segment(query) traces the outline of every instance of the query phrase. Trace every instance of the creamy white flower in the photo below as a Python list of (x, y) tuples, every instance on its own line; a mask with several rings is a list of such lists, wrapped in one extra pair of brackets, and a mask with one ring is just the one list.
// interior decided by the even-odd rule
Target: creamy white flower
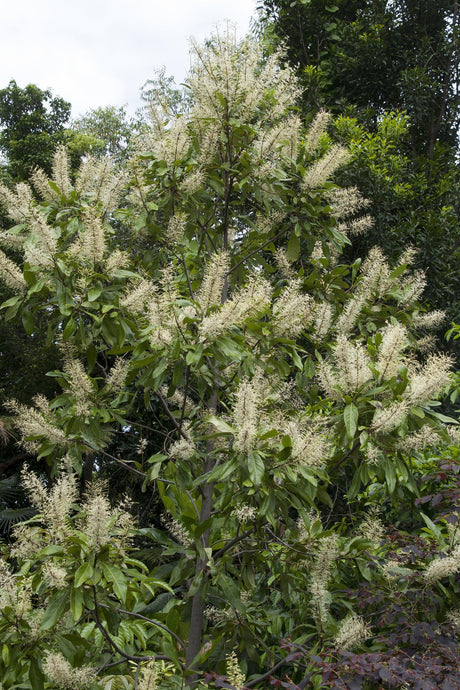
[(359, 646), (370, 637), (373, 636), (369, 625), (359, 616), (354, 614), (349, 614), (341, 623), (335, 639), (335, 643), (338, 649), (345, 650), (351, 650)]

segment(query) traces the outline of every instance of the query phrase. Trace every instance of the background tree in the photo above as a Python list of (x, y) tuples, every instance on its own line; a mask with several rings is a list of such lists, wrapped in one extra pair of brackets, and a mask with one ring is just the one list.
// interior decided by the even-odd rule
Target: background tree
[(300, 77), (307, 87), (304, 92), (306, 112), (323, 107), (336, 114), (354, 115), (369, 130), (375, 130), (382, 115), (390, 111), (406, 112), (410, 120), (409, 135), (405, 143), (415, 156), (433, 157), (436, 144), (451, 148), (457, 146), (460, 111), (458, 66), (459, 62), (458, 5), (455, 0), (429, 1), (384, 0), (353, 2), (342, 0), (333, 3), (322, 0), (265, 0), (258, 5), (272, 23), (275, 34), (286, 45), (290, 61), (299, 66)]
[(77, 168), (82, 155), (89, 153), (94, 156), (110, 156), (117, 161), (129, 158), (131, 140), (140, 125), (140, 121), (128, 117), (125, 107), (108, 106), (101, 108), (96, 108), (72, 120), (70, 127), (66, 133), (66, 144), (73, 156), (73, 163)]
[(153, 78), (146, 81), (141, 89), (141, 97), (145, 104), (148, 111), (149, 106), (160, 107), (164, 109), (165, 114), (177, 114), (183, 111), (187, 102), (187, 92), (183, 89), (176, 88), (174, 77), (166, 75), (166, 68), (164, 67), (155, 70)]
[[(92, 155), (101, 158), (109, 156), (119, 164), (131, 156), (130, 142), (141, 126), (141, 117), (129, 118), (125, 108), (107, 107), (93, 110), (68, 123), (71, 105), (32, 84), (21, 90), (14, 81), (1, 92), (1, 117), (5, 162), (3, 169), (4, 182), (11, 190), (37, 166), (51, 175), (54, 152), (57, 145), (65, 141), (71, 155), (72, 170), (78, 169), (83, 156)], [(2, 382), (0, 390), (3, 397), (11, 396), (23, 402), (40, 393), (50, 397), (56, 394), (56, 381), (45, 375), (60, 358), (58, 350), (47, 336), (46, 316), (40, 321), (36, 320), (34, 324), (34, 348), (30, 348), (30, 341), (22, 326), (10, 321), (4, 321), (1, 330), (0, 370)], [(15, 473), (21, 463), (31, 459), (31, 454), (17, 451), (14, 434), (2, 452), (0, 475), (4, 475), (6, 482), (18, 480)], [(4, 187), (3, 200), (0, 204), (2, 228), (10, 227), (15, 222), (18, 228), (22, 218), (11, 219), (4, 214), (5, 202), (10, 192)], [(1, 241), (9, 256), (16, 259), (17, 246), (3, 232)], [(7, 286), (1, 286), (3, 302), (11, 295)], [(111, 489), (123, 492), (126, 487), (116, 490), (113, 481)], [(6, 516), (4, 526), (8, 533)], [(165, 84), (162, 93), (168, 92)], [(122, 233), (120, 225), (117, 230)]]
[(31, 83), (22, 90), (13, 79), (6, 88), (0, 90), (0, 150), (5, 158), (5, 172), (15, 182), (27, 180), (35, 167), (42, 167), (47, 173), (51, 173), (51, 167), (53, 152), (58, 144), (63, 142), (65, 125), (70, 117), (71, 105), (62, 98), (53, 96), (50, 90), (43, 91)]

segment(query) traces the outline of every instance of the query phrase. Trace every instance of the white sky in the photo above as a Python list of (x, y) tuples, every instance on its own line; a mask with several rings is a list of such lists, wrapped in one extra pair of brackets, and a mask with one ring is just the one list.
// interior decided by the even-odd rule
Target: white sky
[(200, 41), (212, 33), (217, 24), (229, 20), (236, 24), (239, 36), (248, 33), (250, 19), (255, 13), (255, 0), (74, 0), (4, 0), (0, 15), (0, 88), (6, 87), (12, 78), (22, 88), (31, 82), (71, 102), (73, 117), (93, 108), (108, 105), (127, 105), (131, 114), (139, 106), (139, 88), (154, 75), (154, 69), (166, 65), (166, 73), (175, 77), (177, 83), (183, 80), (189, 65), (189, 40), (191, 36)]

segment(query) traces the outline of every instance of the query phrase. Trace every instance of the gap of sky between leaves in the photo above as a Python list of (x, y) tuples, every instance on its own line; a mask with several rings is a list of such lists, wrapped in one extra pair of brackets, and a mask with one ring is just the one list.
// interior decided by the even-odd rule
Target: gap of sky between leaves
[(154, 69), (165, 66), (167, 75), (174, 75), (177, 85), (183, 80), (190, 64), (189, 50), (191, 36), (200, 41), (211, 35), (217, 26), (229, 21), (236, 25), (238, 35), (244, 36), (248, 32), (251, 18), (255, 13), (255, 0), (111, 0), (80, 0), (74, 3), (67, 0), (15, 0), (4, 3), (0, 25), (0, 89), (5, 87), (13, 78), (22, 89), (31, 82), (71, 102), (73, 116), (78, 116), (93, 108), (109, 105), (126, 105), (132, 114), (140, 104), (139, 94), (141, 86), (154, 76)]

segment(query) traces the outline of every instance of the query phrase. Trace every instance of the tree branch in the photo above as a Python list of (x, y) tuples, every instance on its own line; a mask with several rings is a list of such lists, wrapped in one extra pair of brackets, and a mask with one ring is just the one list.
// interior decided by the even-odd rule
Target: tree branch
[(120, 613), (126, 615), (145, 621), (163, 630), (172, 636), (181, 647), (185, 650), (186, 646), (185, 642), (175, 633), (165, 625), (159, 622), (149, 618), (141, 614), (126, 610), (117, 607), (113, 608), (105, 604), (99, 603), (99, 606), (111, 610), (115, 610)]
[(190, 440), (189, 437), (179, 424), (176, 419), (172, 414), (164, 398), (160, 392), (156, 391), (155, 395), (158, 397), (168, 417), (173, 424), (175, 428), (181, 436), (187, 440)]

